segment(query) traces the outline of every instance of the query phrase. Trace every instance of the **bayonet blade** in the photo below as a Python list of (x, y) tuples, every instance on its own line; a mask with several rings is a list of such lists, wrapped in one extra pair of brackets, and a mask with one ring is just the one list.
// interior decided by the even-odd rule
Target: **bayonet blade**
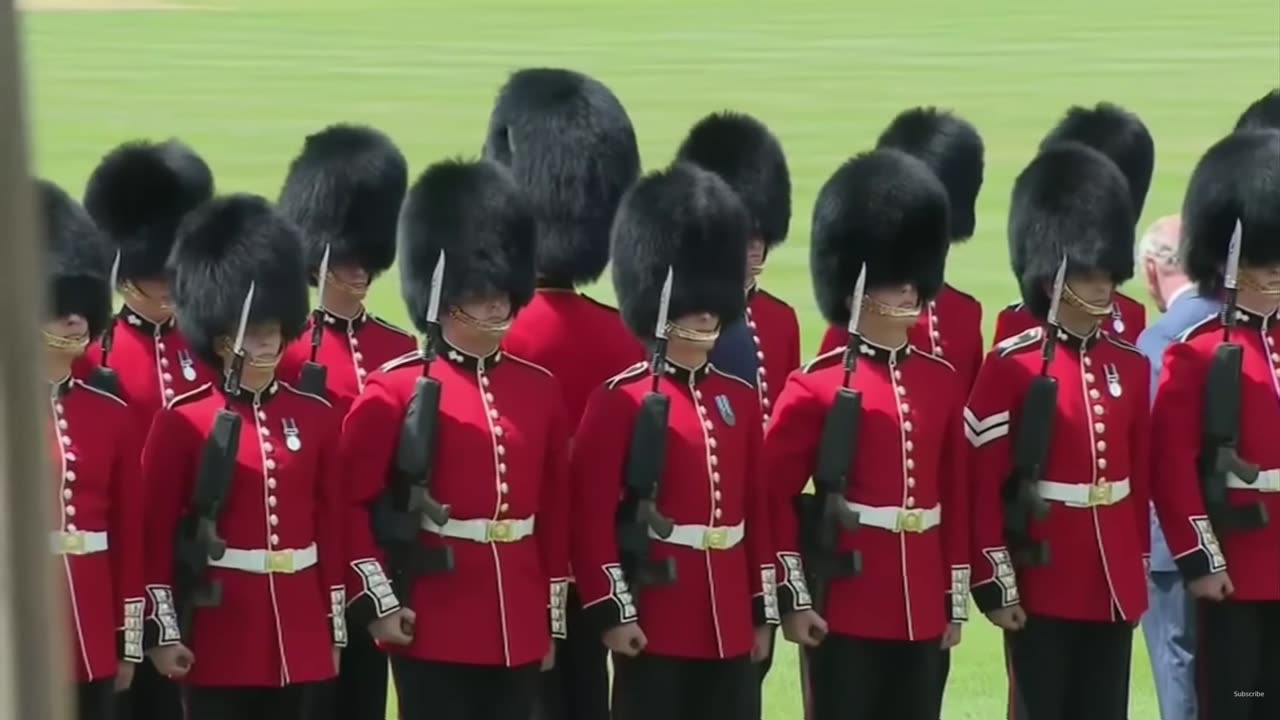
[(664, 340), (668, 339), (667, 332), (667, 328), (669, 317), (669, 308), (673, 285), (673, 268), (669, 266), (667, 274), (662, 289), (656, 322), (655, 335), (659, 338)]
[(861, 268), (853, 293), (850, 298), (850, 319), (847, 328), (848, 334), (852, 335), (857, 333), (865, 291), (867, 272), (867, 265), (864, 263)]
[(233, 352), (237, 355), (242, 354), (245, 335), (247, 330), (252, 302), (255, 294), (256, 282), (252, 282), (243, 303), (237, 332), (233, 348)]
[(317, 305), (323, 308), (324, 294), (329, 267), (331, 250), (331, 245), (326, 244), (324, 253), (322, 257), (318, 272), (317, 283), (318, 296)]
[(1236, 290), (1238, 286), (1238, 277), (1242, 240), (1242, 225), (1237, 219), (1230, 241), (1228, 256), (1224, 274), (1224, 285), (1226, 290)]
[(115, 255), (115, 257), (110, 270), (109, 279), (110, 294), (114, 295), (118, 284), (119, 271), (121, 262), (122, 252), (118, 250)]
[(432, 275), (431, 287), (426, 320), (429, 323), (434, 323), (438, 321), (443, 284), (446, 259), (442, 248)]
[(1065, 287), (1065, 282), (1067, 267), (1067, 257), (1064, 255), (1058, 268), (1054, 281), (1047, 320), (1050, 325), (1056, 325), (1057, 323), (1060, 306)]

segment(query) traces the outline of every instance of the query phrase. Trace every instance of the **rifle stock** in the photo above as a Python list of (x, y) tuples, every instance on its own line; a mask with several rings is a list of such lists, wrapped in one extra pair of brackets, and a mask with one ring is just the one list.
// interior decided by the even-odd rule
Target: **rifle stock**
[(116, 372), (110, 367), (100, 366), (95, 368), (88, 381), (88, 384), (96, 389), (101, 390), (117, 397), (121, 397), (121, 388), (119, 378)]
[(189, 637), (190, 625), (196, 607), (215, 607), (221, 604), (222, 587), (220, 581), (205, 578), (210, 559), (221, 559), (226, 552), (226, 542), (217, 534), (217, 522), (235, 470), (242, 422), (242, 417), (231, 409), (218, 410), (209, 438), (203, 448), (189, 511), (180, 522), (176, 543), (175, 602), (180, 613), (180, 626), (184, 637)]
[(299, 375), (299, 388), (302, 392), (323, 398), (327, 398), (327, 368), (322, 364), (309, 360), (304, 362)]
[(673, 558), (657, 561), (652, 558), (650, 531), (661, 538), (669, 537), (673, 530), (672, 521), (657, 510), (658, 491), (665, 464), (670, 398), (656, 391), (645, 394), (633, 425), (624, 477), (624, 496), (616, 520), (616, 532), (621, 564), (631, 583), (638, 587), (670, 584), (676, 581), (676, 570)]
[(1043, 469), (1047, 462), (1057, 404), (1058, 386), (1056, 378), (1046, 375), (1040, 375), (1033, 379), (1023, 399), (1017, 428), (1013, 440), (1013, 468), (1003, 487), (1005, 536), (1015, 563), (1022, 566), (1039, 566), (1049, 563), (1050, 549), (1045, 541), (1031, 539), (1032, 522), (1042, 520), (1048, 513), (1048, 505), (1039, 494), (1037, 483), (1043, 479)]
[(1220, 536), (1235, 532), (1259, 529), (1270, 522), (1265, 506), (1257, 502), (1241, 505), (1227, 503), (1227, 476), (1234, 475), (1246, 484), (1257, 482), (1259, 468), (1243, 460), (1238, 453), (1240, 402), (1242, 387), (1242, 346), (1232, 343), (1223, 343), (1216, 348), (1211, 362), (1205, 387), (1199, 474), (1204, 503), (1215, 533)]

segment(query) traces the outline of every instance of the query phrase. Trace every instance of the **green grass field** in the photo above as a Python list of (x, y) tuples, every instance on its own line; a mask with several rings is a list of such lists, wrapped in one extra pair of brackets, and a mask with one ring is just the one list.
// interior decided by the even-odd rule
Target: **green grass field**
[[(640, 136), (646, 168), (664, 166), (689, 125), (708, 111), (731, 108), (757, 114), (779, 134), (789, 154), (795, 190), (791, 241), (772, 258), (764, 284), (800, 308), (807, 352), (818, 344), (822, 323), (813, 307), (807, 272), (808, 217), (817, 188), (847, 156), (869, 147), (892, 115), (906, 106), (931, 103), (955, 109), (977, 124), (987, 143), (987, 176), (975, 239), (953, 254), (949, 280), (984, 300), (989, 328), (998, 306), (1014, 298), (1002, 235), (1012, 177), (1030, 160), (1038, 139), (1070, 104), (1112, 99), (1143, 115), (1157, 140), (1158, 164), (1143, 223), (1177, 210), (1188, 175), (1201, 152), (1230, 129), (1246, 104), (1280, 81), (1280, 5), (1271, 0), (1077, 0), (1073, 3), (934, 0), (773, 0), (658, 0), (624, 3), (607, 0), (349, 0), (190, 0), (202, 9), (153, 11), (33, 12), (25, 17), (32, 133), (37, 171), (79, 195), (89, 170), (110, 146), (129, 138), (180, 136), (210, 160), (222, 191), (253, 191), (272, 197), (304, 135), (336, 120), (371, 123), (396, 137), (417, 171), (442, 156), (478, 154), (492, 97), (508, 71), (528, 65), (567, 66), (591, 73), (610, 85), (626, 104)], [(948, 720), (991, 720), (1000, 716), (1005, 694), (999, 636), (981, 619), (970, 624), (955, 660), (945, 712)], [(800, 717), (794, 653), (785, 647), (766, 691), (767, 719)], [(1147, 658), (1138, 638), (1134, 658), (1132, 720), (1157, 718)], [(394, 321), (404, 320), (393, 279), (381, 284), (373, 307)], [(61, 4), (108, 8), (125, 0), (61, 0)]]

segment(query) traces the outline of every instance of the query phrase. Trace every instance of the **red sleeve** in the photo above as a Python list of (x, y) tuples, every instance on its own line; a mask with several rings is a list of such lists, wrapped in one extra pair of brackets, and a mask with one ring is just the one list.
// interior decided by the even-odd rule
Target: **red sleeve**
[(575, 519), (572, 543), (572, 560), (577, 588), (588, 623), (597, 630), (637, 621), (635, 602), (620, 565), (615, 530), (615, 517), (623, 487), (623, 476), (636, 409), (625, 391), (600, 387), (589, 398), (573, 444), (570, 466), (572, 489), (572, 514)]
[(117, 604), (122, 613), (118, 627), (118, 642), (119, 658), (136, 663), (143, 660), (143, 624), (145, 615), (146, 595), (143, 561), (145, 555), (146, 541), (144, 535), (145, 502), (140, 467), (141, 443), (136, 432), (128, 422), (129, 409), (121, 407), (120, 411), (119, 438), (112, 470), (110, 523), (108, 531), (112, 546), (111, 554)]
[(948, 588), (945, 598), (950, 622), (962, 622), (968, 619), (969, 588), (971, 579), (970, 536), (970, 497), (969, 444), (964, 433), (963, 406), (958, 385), (960, 378), (956, 375), (957, 390), (947, 424), (948, 432), (943, 441), (939, 480), (943, 519), (942, 527), (948, 571), (944, 587)]
[[(1138, 382), (1134, 421), (1130, 425), (1130, 445), (1132, 456), (1130, 460), (1130, 480), (1133, 497), (1132, 504), (1135, 514), (1136, 527), (1143, 556), (1149, 558), (1151, 551), (1150, 515), (1151, 503), (1150, 448), (1151, 426), (1150, 382)], [(1144, 356), (1139, 364), (1140, 372), (1139, 381), (1150, 378), (1150, 364)]]
[(333, 645), (343, 647), (347, 646), (347, 630), (345, 620), (346, 597), (345, 580), (346, 554), (343, 527), (345, 513), (338, 462), (339, 450), (339, 419), (337, 410), (325, 408), (328, 417), (328, 426), (319, 461), (318, 496), (315, 525), (319, 549), (320, 574), (324, 593), (328, 600)]
[(543, 568), (549, 583), (549, 620), (552, 637), (561, 639), (567, 636), (565, 613), (568, 588), (569, 566), (570, 522), (569, 443), (568, 424), (559, 389), (552, 380), (548, 385), (552, 397), (549, 401), (551, 415), (544, 455), (544, 472), (541, 481), (541, 495), (537, 511), (538, 519), (536, 535)]
[(801, 381), (802, 375), (797, 373), (790, 376), (777, 401), (764, 442), (763, 467), (778, 567), (781, 574), (778, 579), (777, 588), (780, 611), (786, 612), (811, 608), (812, 602), (805, 579), (800, 549), (799, 527), (794, 508), (794, 498), (803, 491), (815, 468), (818, 448), (828, 405), (814, 395)]
[(845, 346), (847, 342), (847, 334), (843, 328), (838, 328), (833, 326), (827, 328), (824, 334), (817, 354), (822, 355)]
[(1010, 365), (996, 352), (992, 352), (980, 370), (967, 405), (963, 411), (963, 431), (970, 446), (971, 495), (970, 538), (971, 592), (976, 605), (983, 613), (1017, 604), (1019, 600), (1011, 558), (1004, 535), (1004, 510), (1002, 490), (1012, 468), (1011, 432), (1018, 421), (1018, 399), (1009, 375)]
[(303, 364), (310, 358), (310, 324), (308, 328), (303, 335), (287, 345), (282, 354), (276, 370), (276, 379), (297, 388)]
[(348, 610), (358, 624), (388, 615), (400, 607), (384, 567), (384, 554), (375, 539), (371, 525), (371, 508), (388, 485), (405, 408), (385, 375), (373, 374), (362, 393), (357, 397), (343, 423), (339, 441), (338, 465), (344, 491), (342, 499), (344, 519), (341, 525), (345, 531), (346, 579)]
[(1174, 343), (1166, 349), (1151, 419), (1151, 433), (1157, 433), (1162, 442), (1150, 445), (1151, 494), (1170, 553), (1186, 579), (1190, 580), (1226, 569), (1226, 562), (1208, 518), (1199, 486), (1198, 455), (1200, 450), (1204, 386), (1207, 379), (1208, 364), (1190, 344)]
[(171, 645), (181, 641), (173, 593), (176, 533), (179, 523), (189, 501), (200, 452), (199, 435), (177, 411), (166, 409), (156, 414), (142, 454), (141, 475), (148, 516), (144, 531), (146, 547), (143, 570), (148, 602), (148, 614), (145, 628), (146, 646)]
[(747, 447), (744, 508), (746, 553), (753, 600), (753, 614), (756, 626), (780, 624), (780, 617), (777, 602), (777, 572), (775, 564), (776, 542), (773, 537), (767, 492), (761, 461), (763, 441), (763, 426), (756, 402), (745, 404), (750, 408), (748, 422), (751, 429)]

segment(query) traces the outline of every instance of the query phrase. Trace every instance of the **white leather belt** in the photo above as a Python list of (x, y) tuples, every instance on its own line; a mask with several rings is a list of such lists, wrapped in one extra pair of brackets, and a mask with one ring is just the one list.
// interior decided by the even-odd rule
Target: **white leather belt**
[(1131, 490), (1129, 478), (1116, 481), (1088, 484), (1079, 484), (1042, 481), (1037, 483), (1039, 494), (1044, 500), (1061, 503), (1071, 507), (1091, 507), (1115, 504), (1129, 496)]
[(532, 535), (535, 527), (535, 516), (521, 519), (489, 520), (485, 519), (450, 519), (442, 526), (424, 517), (423, 530), (445, 537), (466, 540), (479, 543), (507, 543), (516, 542)]
[(107, 531), (55, 531), (50, 533), (50, 549), (56, 555), (85, 555), (103, 552), (109, 548)]
[(648, 533), (650, 538), (666, 543), (699, 550), (728, 550), (741, 543), (745, 535), (745, 525), (741, 522), (733, 526), (674, 525), (670, 537), (660, 538), (651, 528)]
[(922, 533), (941, 524), (941, 504), (928, 508), (906, 508), (889, 506), (885, 507), (871, 506), (847, 501), (847, 507), (852, 511), (858, 513), (860, 524), (887, 530), (897, 533)]
[(1247, 490), (1266, 493), (1275, 493), (1280, 492), (1280, 468), (1260, 471), (1255, 484), (1246, 484), (1233, 474), (1227, 473), (1226, 487), (1239, 490)]
[(222, 558), (215, 560), (210, 557), (209, 566), (259, 574), (291, 574), (300, 572), (315, 565), (318, 561), (317, 545), (313, 542), (305, 548), (280, 550), (251, 550), (227, 548)]

